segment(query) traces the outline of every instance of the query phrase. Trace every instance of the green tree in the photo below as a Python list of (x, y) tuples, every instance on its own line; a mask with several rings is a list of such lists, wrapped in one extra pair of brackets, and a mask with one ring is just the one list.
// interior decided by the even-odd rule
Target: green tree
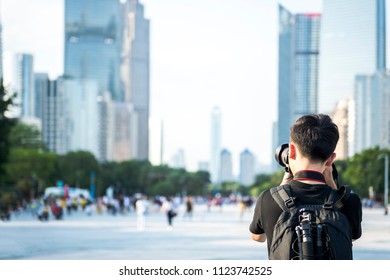
[(198, 171), (194, 173), (187, 173), (186, 187), (186, 194), (191, 196), (196, 195), (204, 195), (210, 182), (210, 177), (208, 172), (202, 171)]
[(281, 182), (284, 175), (284, 169), (280, 169), (275, 172), (271, 174), (260, 174), (256, 177), (255, 182), (251, 188), (250, 192), (252, 196), (257, 196), (263, 191), (272, 187), (280, 185), (280, 181)]
[(7, 116), (11, 106), (13, 104), (12, 99), (13, 97), (9, 95), (6, 89), (3, 84), (3, 80), (1, 77), (0, 82), (0, 187), (4, 186), (5, 167), (4, 166), (8, 160), (10, 148), (9, 137), (13, 124), (14, 125), (15, 121), (11, 119)]
[(175, 186), (173, 185), (171, 181), (167, 180), (163, 180), (156, 183), (152, 186), (151, 186), (148, 194), (153, 196), (160, 195), (169, 196), (173, 196), (177, 194)]
[(55, 154), (34, 149), (12, 148), (9, 161), (6, 166), (7, 176), (10, 184), (14, 185), (20, 199), (27, 199), (32, 195), (34, 197), (42, 193), (45, 187), (50, 184), (54, 184), (56, 165), (56, 156)]
[(92, 172), (95, 174), (97, 179), (99, 179), (100, 171), (100, 166), (98, 162), (92, 153), (85, 151), (78, 151), (76, 152), (70, 152), (64, 155), (58, 157), (57, 166), (57, 179), (62, 181), (70, 186), (88, 189), (90, 185)]
[[(341, 165), (342, 166), (342, 172), (338, 171), (340, 176), (341, 174), (342, 184), (346, 184), (351, 186), (355, 192), (359, 194), (362, 197), (368, 197), (368, 188), (372, 185), (377, 194), (383, 194), (384, 190), (384, 163), (383, 159), (380, 159), (380, 155), (385, 154), (390, 155), (390, 151), (381, 149), (378, 147), (373, 148), (367, 149), (358, 154), (356, 154)], [(347, 166), (343, 169), (345, 165)]]
[(9, 140), (12, 148), (16, 148), (37, 149), (42, 149), (44, 146), (41, 139), (41, 134), (39, 130), (36, 126), (32, 125), (28, 125), (23, 123), (17, 123), (13, 128), (9, 136)]

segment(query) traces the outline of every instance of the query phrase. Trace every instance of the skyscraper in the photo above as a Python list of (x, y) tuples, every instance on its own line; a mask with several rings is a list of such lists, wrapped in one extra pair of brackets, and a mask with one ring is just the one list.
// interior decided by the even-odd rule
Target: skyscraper
[(21, 117), (33, 117), (35, 112), (35, 102), (34, 83), (33, 56), (30, 54), (25, 54), (21, 53), (16, 55), (17, 63), (16, 72), (17, 70), (17, 76), (16, 93), (20, 96), (21, 104)]
[(66, 146), (67, 151), (71, 151), (80, 150), (89, 151), (95, 155), (98, 159), (102, 159), (99, 142), (100, 126), (101, 121), (106, 121), (100, 119), (98, 97), (98, 90), (99, 85), (96, 80), (70, 79), (64, 81), (64, 97), (63, 101), (67, 110), (64, 113), (66, 120)]
[[(89, 139), (89, 129), (95, 129), (95, 137), (100, 139), (95, 150), (97, 157), (102, 160), (110, 159), (119, 161), (133, 159), (149, 160), (149, 21), (144, 18), (142, 5), (136, 0), (65, 0), (65, 66), (64, 75), (67, 80), (74, 80), (72, 86), (65, 87), (81, 94), (88, 94), (97, 98), (100, 104), (92, 106), (85, 106), (85, 110), (92, 110), (89, 115), (99, 122), (98, 126), (79, 131), (83, 136), (79, 139)], [(74, 97), (81, 102), (89, 97)], [(79, 141), (72, 141), (72, 145), (83, 144)], [(75, 86), (88, 87), (87, 89), (76, 89)], [(74, 93), (65, 93), (69, 96)]]
[(48, 91), (48, 87), (49, 77), (47, 73), (35, 73), (34, 76), (34, 83), (35, 101), (34, 116), (40, 119), (42, 119), (42, 102), (44, 94)]
[(354, 83), (356, 75), (372, 75), (378, 70), (384, 70), (386, 61), (385, 32), (385, 0), (323, 0), (323, 10), (321, 38), (321, 55), (320, 72), (319, 95), (319, 106), (320, 112), (330, 112), (337, 102), (347, 97), (352, 98), (354, 91)]
[(245, 149), (240, 155), (240, 184), (245, 185), (243, 186), (248, 186), (252, 185), (255, 179), (255, 157), (252, 152), (247, 149)]
[(86, 79), (98, 81), (98, 90), (100, 93), (108, 91), (111, 93), (113, 100), (123, 100), (123, 95), (120, 84), (120, 64), (121, 42), (121, 6), (119, 0), (65, 0), (65, 47), (64, 76), (79, 79)]
[(290, 127), (299, 117), (303, 115), (317, 112), (319, 47), (320, 23), (321, 18), (319, 14), (292, 14), (286, 9), (279, 4), (279, 58), (278, 99), (278, 125), (277, 142), (281, 144), (289, 141), (289, 131)]
[(220, 158), (220, 174), (221, 182), (230, 182), (234, 180), (233, 176), (232, 161), (232, 156), (230, 151), (226, 149), (224, 149), (221, 151)]
[(338, 160), (345, 160), (348, 156), (348, 142), (349, 124), (349, 120), (350, 122), (349, 115), (350, 101), (347, 97), (346, 99), (340, 101), (334, 109), (330, 115), (334, 123), (338, 126), (339, 134), (339, 140), (336, 147), (335, 152)]
[(124, 88), (125, 101), (133, 103), (134, 112), (137, 116), (137, 136), (135, 144), (135, 148), (136, 154), (133, 154), (133, 158), (144, 160), (149, 158), (149, 102), (150, 88), (149, 73), (150, 69), (149, 56), (149, 52), (150, 48), (149, 43), (149, 20), (144, 17), (144, 6), (137, 0), (127, 0), (123, 7), (124, 13), (123, 43), (122, 60), (122, 77)]
[(220, 163), (221, 141), (221, 112), (218, 107), (214, 107), (212, 111), (211, 118), (211, 139), (210, 162), (210, 175), (212, 183), (220, 183), (219, 173), (220, 175)]
[(64, 113), (67, 107), (64, 102), (64, 80), (61, 76), (56, 80), (49, 80), (48, 75), (42, 73), (36, 76), (36, 86), (41, 93), (42, 101), (41, 113), (42, 119), (42, 134), (43, 142), (49, 150), (58, 154), (64, 154), (69, 151), (66, 146), (66, 121)]
[(361, 152), (366, 149), (378, 146), (382, 148), (390, 148), (390, 114), (390, 74), (386, 71), (379, 71), (372, 75), (357, 75), (355, 80), (354, 103), (354, 113), (353, 111), (354, 129), (353, 141), (351, 144), (351, 151), (350, 155)]

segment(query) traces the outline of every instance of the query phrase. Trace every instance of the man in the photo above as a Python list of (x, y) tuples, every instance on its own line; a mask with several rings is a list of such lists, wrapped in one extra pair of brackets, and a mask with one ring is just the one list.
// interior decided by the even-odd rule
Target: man
[[(285, 173), (281, 185), (289, 185), (294, 196), (299, 203), (311, 205), (316, 204), (323, 204), (325, 200), (337, 187), (332, 176), (332, 164), (337, 156), (334, 152), (339, 138), (338, 128), (327, 115), (318, 114), (320, 115), (306, 115), (297, 120), (290, 130), (290, 137), (288, 163), (290, 171)], [(280, 215), (283, 211), (276, 202), (272, 196), (269, 190), (265, 190), (260, 195), (257, 201), (252, 222), (249, 227), (253, 240), (263, 242), (267, 240), (268, 250), (268, 256), (270, 253), (270, 246), (272, 242), (274, 227)], [(359, 197), (352, 192), (344, 205), (341, 212), (345, 214), (351, 227), (352, 240), (360, 238), (361, 234), (362, 207)], [(305, 177), (299, 175), (304, 174), (314, 175)]]
[(147, 197), (146, 197), (142, 195), (136, 202), (135, 204), (135, 208), (137, 215), (137, 228), (140, 232), (141, 231), (145, 230), (146, 224), (146, 216), (148, 212), (149, 203), (148, 202)]

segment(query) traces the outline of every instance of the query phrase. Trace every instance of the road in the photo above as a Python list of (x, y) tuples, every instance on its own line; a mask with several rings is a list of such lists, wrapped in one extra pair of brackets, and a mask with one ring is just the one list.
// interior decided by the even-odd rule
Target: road
[[(165, 214), (160, 212), (153, 212), (148, 215), (146, 229), (142, 231), (137, 230), (135, 213), (131, 212), (125, 215), (120, 215), (113, 216), (107, 213), (87, 215), (79, 212), (58, 221), (52, 219), (47, 222), (41, 222), (26, 213), (14, 218), (8, 222), (0, 222), (0, 259), (7, 260), (28, 259), (51, 260), (201, 260), (254, 260), (267, 259), (266, 243), (258, 243), (251, 240), (248, 228), (251, 218), (251, 212), (246, 212), (240, 222), (238, 206), (234, 205), (224, 205), (221, 212), (219, 208), (212, 208), (209, 213), (204, 205), (196, 205), (193, 217), (191, 221), (183, 219), (184, 208), (180, 209), (179, 215), (175, 218), (173, 230), (168, 229)], [(363, 234), (362, 238), (354, 242), (354, 259), (365, 260), (390, 260), (390, 216), (385, 216), (382, 209), (363, 209)]]

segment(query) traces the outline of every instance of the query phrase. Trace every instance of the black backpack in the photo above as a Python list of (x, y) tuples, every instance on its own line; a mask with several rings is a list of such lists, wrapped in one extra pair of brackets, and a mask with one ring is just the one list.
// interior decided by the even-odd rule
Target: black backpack
[(338, 190), (333, 190), (325, 200), (323, 204), (315, 205), (302, 205), (291, 194), (291, 187), (287, 185), (271, 188), (270, 192), (272, 196), (277, 203), (283, 210), (274, 228), (272, 242), (269, 252), (269, 259), (286, 260), (310, 260), (321, 259), (352, 260), (352, 241), (351, 237), (352, 231), (350, 224), (346, 216), (340, 211), (350, 194), (350, 188), (346, 186), (341, 186)]

